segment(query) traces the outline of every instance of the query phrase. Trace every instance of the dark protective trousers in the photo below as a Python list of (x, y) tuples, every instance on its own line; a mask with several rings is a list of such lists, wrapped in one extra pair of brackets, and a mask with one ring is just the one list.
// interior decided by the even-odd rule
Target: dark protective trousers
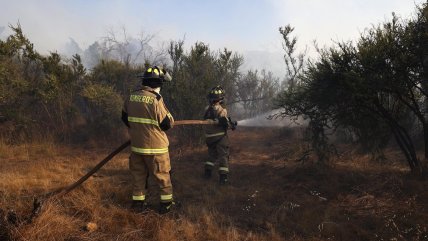
[(224, 174), (222, 173), (227, 174), (229, 171), (229, 143), (228, 136), (226, 135), (221, 138), (221, 139), (216, 141), (210, 142), (207, 139), (207, 144), (209, 157), (209, 161), (205, 162), (205, 168), (208, 169), (212, 170), (217, 162), (219, 166), (219, 173)]

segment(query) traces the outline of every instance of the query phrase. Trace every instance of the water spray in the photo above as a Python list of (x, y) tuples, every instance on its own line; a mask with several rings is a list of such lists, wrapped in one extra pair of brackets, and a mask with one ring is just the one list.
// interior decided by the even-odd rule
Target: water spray
[(239, 126), (252, 127), (294, 127), (302, 125), (305, 125), (305, 121), (304, 121), (300, 118), (297, 120), (292, 120), (284, 118), (278, 117), (278, 114), (279, 110), (274, 110), (258, 115), (257, 116), (245, 119), (238, 121), (239, 122)]

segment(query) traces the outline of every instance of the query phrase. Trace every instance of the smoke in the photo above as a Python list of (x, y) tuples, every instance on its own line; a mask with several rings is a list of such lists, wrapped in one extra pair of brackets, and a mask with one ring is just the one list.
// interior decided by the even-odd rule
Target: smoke
[(308, 123), (301, 118), (297, 119), (296, 121), (286, 118), (270, 118), (270, 116), (274, 115), (280, 112), (278, 111), (280, 110), (273, 110), (259, 115), (255, 117), (242, 120), (238, 121), (238, 127), (240, 126), (253, 127), (293, 127), (305, 125)]
[(243, 72), (256, 69), (260, 70), (264, 69), (272, 72), (275, 76), (280, 77), (286, 76), (286, 66), (283, 57), (283, 53), (279, 51), (275, 52), (263, 51), (256, 51), (244, 51), (242, 54), (245, 60), (242, 66)]
[(65, 55), (70, 57), (76, 54), (82, 55), (83, 51), (80, 47), (78, 43), (72, 38), (70, 37), (68, 42), (64, 45), (63, 50), (61, 50), (61, 53)]
[(0, 26), (0, 36), (1, 38), (3, 31), (4, 33), (5, 27), (4, 26)]
[(85, 48), (81, 48), (80, 44), (75, 39), (70, 37), (68, 42), (64, 44), (60, 51), (65, 57), (69, 58), (78, 53), (82, 58), (82, 63), (87, 69), (91, 69), (99, 63), (101, 59), (108, 60), (116, 60), (128, 64), (142, 64), (147, 61), (151, 63), (160, 64), (168, 63), (167, 42), (160, 39), (153, 34), (140, 33), (139, 37), (134, 37), (128, 33), (124, 26), (120, 29), (111, 29), (106, 33), (104, 37), (94, 42)]

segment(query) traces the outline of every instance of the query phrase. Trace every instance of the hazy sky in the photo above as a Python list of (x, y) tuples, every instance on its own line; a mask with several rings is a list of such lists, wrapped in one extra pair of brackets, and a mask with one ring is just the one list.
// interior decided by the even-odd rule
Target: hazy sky
[(300, 46), (310, 45), (315, 38), (320, 45), (329, 45), (332, 40), (353, 40), (366, 28), (390, 18), (392, 11), (404, 18), (410, 17), (414, 12), (416, 5), (427, 1), (421, 0), (257, 0), (151, 0), (40, 0), (0, 0), (0, 36), (5, 37), (10, 31), (1, 27), (20, 22), (24, 32), (41, 52), (60, 50), (71, 37), (84, 48), (101, 38), (110, 29), (118, 29), (123, 25), (131, 36), (137, 36), (142, 32), (154, 34), (161, 40), (182, 39), (185, 35), (186, 43), (191, 44), (197, 41), (208, 43), (212, 49), (228, 48), (237, 51), (258, 51), (281, 52), (280, 37), (278, 27), (290, 24), (295, 27), (295, 34), (299, 40)]

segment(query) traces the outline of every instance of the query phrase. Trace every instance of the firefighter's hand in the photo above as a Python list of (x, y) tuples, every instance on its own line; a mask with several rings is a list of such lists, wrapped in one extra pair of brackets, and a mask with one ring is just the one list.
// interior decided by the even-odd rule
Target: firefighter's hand
[(232, 121), (232, 120), (229, 116), (228, 118), (228, 122), (231, 130), (234, 131), (236, 128), (238, 123), (236, 122), (238, 121)]
[(229, 126), (229, 121), (227, 117), (221, 117), (217, 120), (219, 121), (219, 125), (223, 127), (225, 129), (227, 129)]

